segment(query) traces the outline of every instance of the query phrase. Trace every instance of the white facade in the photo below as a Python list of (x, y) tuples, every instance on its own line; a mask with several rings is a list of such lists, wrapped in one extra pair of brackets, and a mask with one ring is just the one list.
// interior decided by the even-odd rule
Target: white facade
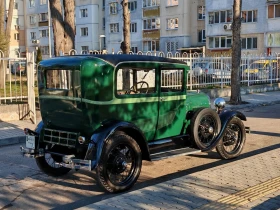
[[(42, 58), (44, 59), (48, 58), (53, 55), (53, 30), (51, 24), (49, 27), (48, 5), (48, 1), (46, 0), (25, 0), (25, 17), (26, 39), (26, 48), (28, 52), (30, 52), (35, 51), (37, 47), (40, 47), (42, 54)], [(51, 56), (49, 49), (52, 49)]]
[(103, 11), (104, 6), (102, 1), (93, 0), (93, 1), (76, 1), (76, 6), (75, 10), (76, 18), (76, 29), (75, 46), (77, 53), (86, 53), (89, 51), (95, 51), (104, 50), (106, 46), (105, 41), (106, 37), (104, 36)]
[[(241, 15), (242, 19), (241, 31), (242, 45), (242, 53), (249, 54), (280, 52), (280, 17), (268, 17), (268, 15), (273, 13), (268, 9), (271, 5), (280, 5), (275, 1), (260, 0), (257, 2), (252, 0), (248, 0), (242, 2), (242, 11)], [(226, 43), (231, 41), (232, 34), (230, 27), (232, 23), (233, 7), (233, 0), (206, 0), (206, 23), (207, 49), (211, 51), (220, 50), (231, 50), (231, 45)], [(223, 11), (227, 14), (232, 13), (227, 17), (231, 16), (229, 20), (223, 18)], [(277, 6), (273, 14), (278, 14), (279, 10)], [(219, 22), (217, 17), (220, 17)]]
[[(121, 3), (114, 0), (106, 0), (105, 7), (105, 31), (107, 48), (108, 52), (116, 52), (120, 51), (120, 46), (123, 39), (123, 18), (122, 16), (123, 12), (122, 8)], [(129, 1), (130, 14), (131, 30), (130, 38), (131, 40), (130, 44), (132, 52), (142, 51), (142, 1), (136, 0), (132, 1)]]

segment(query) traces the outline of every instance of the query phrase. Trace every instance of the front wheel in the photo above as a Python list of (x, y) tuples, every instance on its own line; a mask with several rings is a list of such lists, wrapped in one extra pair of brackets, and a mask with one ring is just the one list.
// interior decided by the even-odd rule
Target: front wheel
[(219, 117), (217, 113), (213, 110), (209, 108), (203, 108), (205, 109), (201, 109), (197, 110), (191, 120), (191, 137), (194, 142), (199, 149), (204, 149), (210, 146), (211, 144), (219, 133), (221, 128), (221, 122)]
[(132, 187), (137, 180), (140, 174), (142, 165), (142, 155), (139, 146), (135, 140), (129, 136), (123, 133), (115, 135), (108, 139), (104, 146), (100, 160), (96, 170), (97, 174), (97, 180), (102, 187), (109, 192), (119, 192), (124, 191)]
[(244, 146), (246, 138), (246, 133), (245, 128), (243, 123), (240, 119), (235, 117), (229, 123), (226, 129), (226, 131), (222, 140), (217, 146), (216, 149), (219, 155), (224, 159), (230, 159), (235, 158), (239, 156)]

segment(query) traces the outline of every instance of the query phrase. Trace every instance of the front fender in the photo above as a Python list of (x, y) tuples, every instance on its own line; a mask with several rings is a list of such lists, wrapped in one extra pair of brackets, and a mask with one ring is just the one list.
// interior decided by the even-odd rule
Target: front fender
[[(99, 161), (101, 156), (104, 144), (112, 135), (118, 131), (122, 131), (133, 137), (137, 142), (142, 152), (144, 157), (143, 159), (150, 160), (150, 158), (148, 146), (146, 142), (147, 142), (145, 137), (141, 131), (138, 127), (131, 123), (120, 121), (122, 122), (112, 122), (102, 126), (98, 129), (96, 131), (91, 137), (91, 139), (85, 159), (92, 160), (94, 164), (92, 165), (92, 169), (96, 167), (97, 167)], [(95, 153), (93, 153), (94, 148), (95, 149)]]
[(221, 122), (221, 128), (220, 132), (216, 138), (211, 145), (204, 149), (202, 149), (202, 152), (205, 152), (213, 150), (222, 139), (225, 133), (227, 127), (230, 121), (235, 117), (237, 117), (244, 121), (248, 120), (247, 119), (246, 116), (242, 113), (238, 111), (232, 111), (224, 110), (224, 111), (219, 114), (219, 115)]

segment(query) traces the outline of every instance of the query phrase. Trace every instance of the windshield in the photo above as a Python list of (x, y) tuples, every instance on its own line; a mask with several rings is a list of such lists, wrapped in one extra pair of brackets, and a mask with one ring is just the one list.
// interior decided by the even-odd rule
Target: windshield
[(207, 63), (195, 63), (193, 68), (195, 68), (199, 67), (204, 69), (205, 68), (206, 68)]
[(253, 63), (250, 65), (250, 69), (260, 69), (264, 68), (264, 63)]

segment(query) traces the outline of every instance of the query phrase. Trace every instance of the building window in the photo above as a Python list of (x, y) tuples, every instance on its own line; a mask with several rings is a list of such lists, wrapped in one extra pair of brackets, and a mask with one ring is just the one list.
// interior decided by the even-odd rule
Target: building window
[(102, 3), (103, 11), (105, 8), (105, 0), (103, 0)]
[(80, 16), (83, 17), (88, 17), (88, 13), (87, 9), (80, 9)]
[(227, 10), (225, 11), (219, 11), (213, 12), (209, 12), (209, 24), (222, 23), (231, 23), (232, 21), (232, 10)]
[(160, 0), (143, 0), (143, 7), (148, 7), (159, 6), (160, 4)]
[(132, 52), (134, 53), (138, 53), (138, 47), (132, 46), (131, 49)]
[(207, 42), (206, 41), (205, 30), (203, 29), (204, 30), (199, 30), (198, 33), (198, 42), (203, 43)]
[(18, 3), (16, 1), (14, 4), (14, 9), (17, 10), (18, 10)]
[(14, 40), (19, 40), (19, 33), (15, 33), (14, 36)]
[(36, 32), (30, 32), (30, 38), (31, 40), (35, 40), (36, 38)]
[(104, 17), (102, 21), (103, 27), (104, 30), (105, 28), (105, 24), (106, 26), (105, 22), (105, 18)]
[(83, 27), (85, 28), (81, 28), (81, 36), (88, 36), (88, 27)]
[(158, 17), (157, 19), (153, 18), (154, 19), (147, 19), (143, 20), (143, 29), (146, 30), (154, 29), (158, 29), (160, 28), (160, 24), (158, 23), (160, 23), (160, 19)]
[(132, 33), (136, 33), (137, 31), (137, 23), (131, 23), (130, 26), (130, 32)]
[(29, 16), (29, 20), (31, 25), (35, 24), (36, 22), (36, 16)]
[(43, 5), (47, 4), (47, 0), (40, 0), (40, 5)]
[(268, 18), (279, 18), (280, 16), (280, 4), (276, 4), (272, 5), (268, 5)]
[(110, 14), (117, 14), (118, 12), (118, 3), (117, 2), (113, 2), (111, 3), (110, 4)]
[(49, 46), (42, 46), (40, 47), (42, 55), (48, 55), (49, 53)]
[(167, 0), (167, 6), (177, 6), (178, 4), (178, 0)]
[(242, 11), (241, 18), (242, 16), (242, 21), (243, 23), (250, 22), (257, 22), (257, 10), (253, 10), (251, 11)]
[(166, 51), (169, 52), (176, 51), (178, 48), (178, 42), (166, 42)]
[(198, 6), (198, 20), (204, 20), (205, 18), (205, 6)]
[(232, 44), (232, 37), (218, 36), (216, 37), (209, 37), (209, 47), (210, 49), (219, 48), (230, 48)]
[(128, 8), (130, 12), (132, 12), (136, 10), (137, 8), (137, 1), (132, 1), (134, 2), (128, 2)]
[(153, 41), (143, 41), (143, 50), (146, 51), (159, 51), (159, 41), (155, 40), (151, 40)]
[(46, 13), (40, 13), (39, 18), (40, 18), (40, 22), (42, 22), (47, 21), (48, 17), (48, 14)]
[(167, 29), (178, 29), (178, 18), (169, 18), (171, 19), (167, 19)]
[(82, 55), (83, 54), (87, 54), (89, 51), (89, 47), (87, 46), (81, 46)]
[(14, 22), (16, 26), (17, 25), (18, 27), (19, 23), (19, 18), (14, 18)]
[(30, 9), (31, 7), (35, 7), (35, 0), (29, 0), (29, 5)]
[(257, 38), (255, 37), (253, 38), (242, 38), (242, 49), (257, 49)]
[(119, 23), (112, 23), (114, 24), (110, 24), (110, 33), (118, 33), (119, 31)]
[(39, 31), (40, 33), (40, 37), (48, 37), (49, 36), (49, 32), (46, 28), (45, 30), (41, 30)]

